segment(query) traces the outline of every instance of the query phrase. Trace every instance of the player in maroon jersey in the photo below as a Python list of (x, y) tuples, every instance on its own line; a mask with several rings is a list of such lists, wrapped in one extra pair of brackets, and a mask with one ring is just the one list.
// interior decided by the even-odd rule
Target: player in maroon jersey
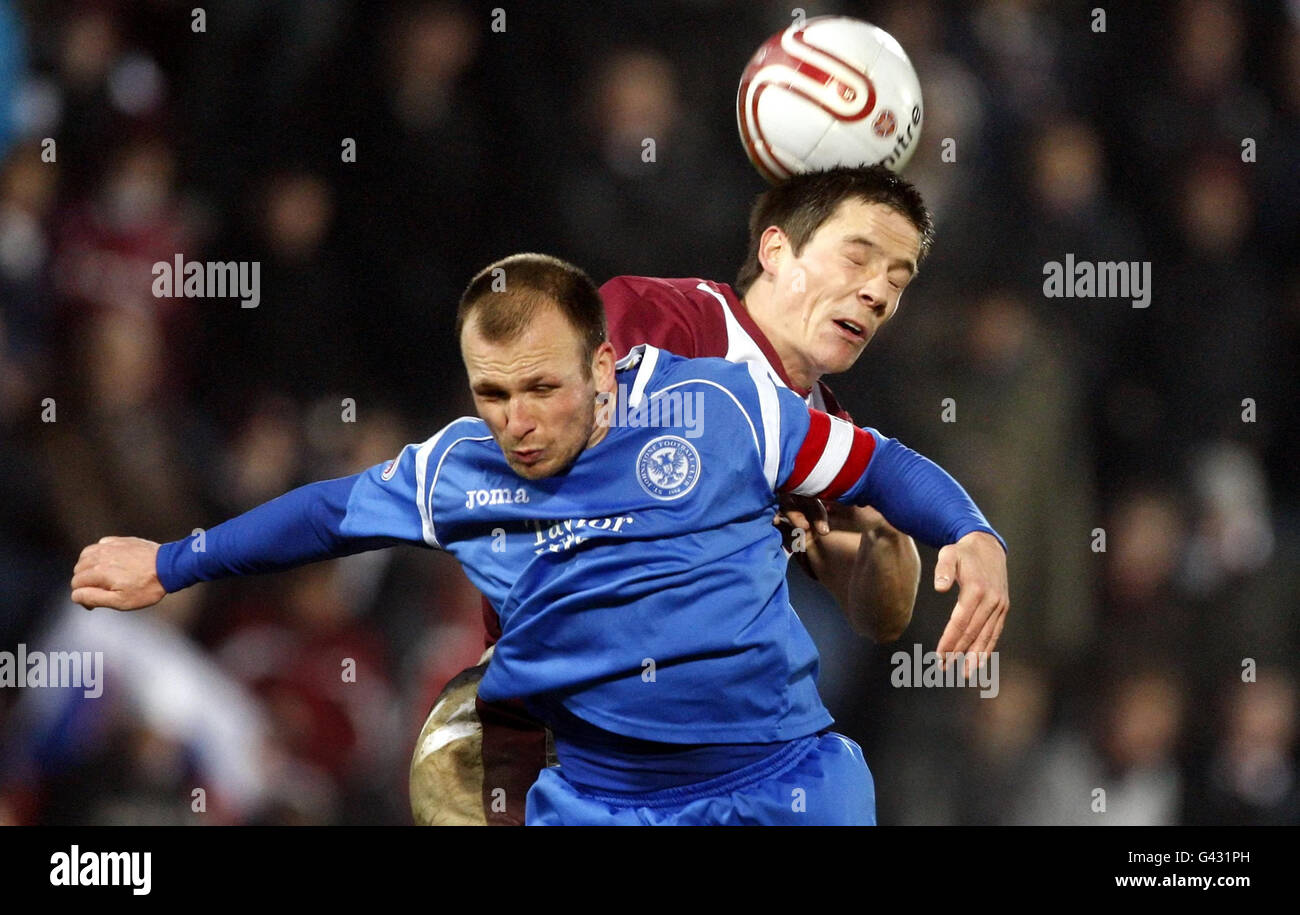
[[(916, 189), (884, 167), (838, 169), (790, 178), (760, 195), (751, 213), (749, 251), (734, 286), (705, 280), (616, 277), (602, 286), (611, 341), (620, 355), (643, 341), (686, 357), (719, 357), (756, 364), (818, 409), (848, 418), (821, 377), (850, 369), (879, 328), (895, 314), (902, 292), (930, 247), (933, 223)], [(411, 804), (417, 823), (523, 824), (525, 793), (550, 757), (547, 732), (517, 704), (489, 705), (478, 700), (475, 691), (500, 630), (495, 610), (484, 600), (488, 650), (479, 666), (462, 673), (442, 692), (420, 735), (411, 767)], [(783, 515), (803, 566), (833, 594), (856, 631), (884, 642), (898, 638), (910, 620), (921, 568), (915, 544), (873, 511), (807, 501), (783, 504)], [(951, 651), (963, 627), (957, 611), (937, 648)], [(935, 588), (948, 591), (954, 570), (938, 567)]]

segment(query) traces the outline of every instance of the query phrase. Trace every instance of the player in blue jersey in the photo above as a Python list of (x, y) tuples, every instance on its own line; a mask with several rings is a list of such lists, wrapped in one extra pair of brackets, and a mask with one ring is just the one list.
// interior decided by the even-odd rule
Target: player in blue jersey
[[(686, 357), (719, 357), (754, 364), (805, 399), (807, 405), (852, 422), (852, 417), (837, 401), (824, 375), (847, 370), (899, 308), (901, 296), (932, 243), (932, 220), (917, 190), (883, 167), (861, 167), (799, 175), (767, 190), (756, 200), (750, 220), (750, 251), (734, 285), (697, 278), (615, 277), (600, 288), (611, 343), (620, 357), (644, 342)], [(478, 664), (452, 680), (437, 698), (417, 740), (410, 770), (410, 801), (416, 823), (523, 825), (525, 793), (554, 756), (546, 729), (517, 702), (488, 704), (475, 697), (501, 629), (497, 612), (485, 598), (483, 605), (487, 651)], [(788, 522), (792, 559), (825, 587), (855, 631), (883, 643), (899, 637), (910, 621), (920, 578), (920, 558), (914, 541), (888, 524), (874, 509), (783, 495), (781, 522)], [(942, 652), (959, 635), (963, 608), (959, 602), (937, 648)], [(946, 590), (944, 565), (934, 569), (935, 590)], [(795, 604), (801, 615), (813, 607)]]
[(553, 729), (561, 767), (546, 770), (527, 796), (529, 823), (874, 823), (874, 787), (857, 745), (826, 730), (832, 721), (816, 692), (816, 650), (788, 603), (780, 534), (771, 525), (778, 490), (876, 507), (895, 527), (944, 550), (974, 608), (957, 650), (986, 652), (995, 646), (1007, 610), (1003, 545), (964, 491), (941, 469), (893, 440), (815, 410), (761, 371), (715, 359), (689, 360), (646, 346), (615, 366), (598, 293), (580, 270), (550, 258), (525, 254), (497, 263), (474, 279), (461, 303), (461, 345), (480, 419), (460, 419), (388, 463), (355, 476), (305, 486), (192, 538), (161, 545), (136, 538), (106, 538), (84, 550), (73, 575), (73, 599), (85, 606), (137, 610), (197, 581), (284, 568), (406, 541), (453, 553), (501, 613), (502, 635), (479, 692), (486, 701), (520, 698)]

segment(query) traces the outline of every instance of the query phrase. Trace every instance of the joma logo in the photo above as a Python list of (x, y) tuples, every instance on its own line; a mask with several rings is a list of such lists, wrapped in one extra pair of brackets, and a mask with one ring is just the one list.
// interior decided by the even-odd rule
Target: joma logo
[(506, 488), (480, 489), (467, 491), (466, 508), (471, 510), (478, 506), (520, 503), (527, 503), (529, 500), (527, 490), (521, 487), (513, 490)]

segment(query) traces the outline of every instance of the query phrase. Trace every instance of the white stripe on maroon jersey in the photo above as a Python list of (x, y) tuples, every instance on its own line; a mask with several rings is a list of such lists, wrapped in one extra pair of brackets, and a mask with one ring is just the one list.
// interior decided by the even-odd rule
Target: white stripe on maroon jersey
[(708, 294), (717, 300), (725, 320), (727, 331), (727, 351), (725, 357), (728, 361), (751, 363), (761, 365), (779, 387), (786, 387), (758, 344), (741, 325), (729, 306), (724, 296), (705, 282), (701, 282), (695, 289)]

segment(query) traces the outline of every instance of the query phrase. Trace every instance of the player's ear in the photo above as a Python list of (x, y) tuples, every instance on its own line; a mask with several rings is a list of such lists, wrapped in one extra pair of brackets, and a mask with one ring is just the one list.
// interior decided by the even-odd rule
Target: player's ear
[(789, 249), (789, 239), (780, 227), (772, 225), (765, 230), (760, 238), (757, 254), (759, 262), (765, 273), (775, 274), (780, 264), (780, 259)]
[(613, 392), (615, 387), (615, 365), (617, 360), (615, 350), (611, 342), (605, 341), (599, 345), (593, 354), (591, 366), (593, 378), (597, 392)]

